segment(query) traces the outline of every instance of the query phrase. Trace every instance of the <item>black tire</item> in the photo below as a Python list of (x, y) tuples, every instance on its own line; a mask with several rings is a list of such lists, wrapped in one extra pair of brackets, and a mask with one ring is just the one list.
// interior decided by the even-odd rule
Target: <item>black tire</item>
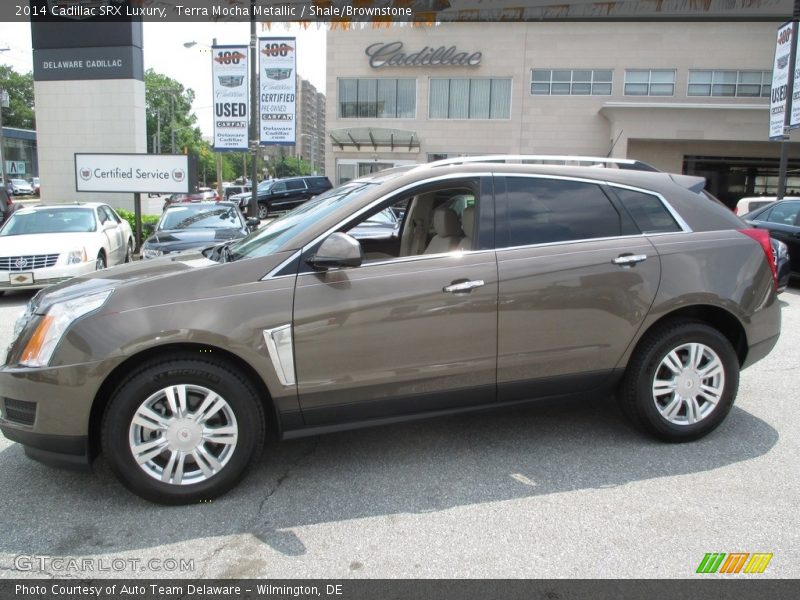
[(124, 263), (129, 263), (133, 261), (133, 243), (131, 239), (129, 239), (127, 243), (126, 252), (124, 259)]
[[(123, 484), (134, 493), (152, 502), (170, 505), (188, 504), (212, 499), (226, 492), (238, 483), (251, 463), (261, 454), (265, 436), (265, 421), (262, 403), (252, 383), (236, 369), (221, 361), (191, 354), (168, 360), (154, 360), (137, 369), (117, 387), (104, 414), (101, 431), (103, 449), (111, 468)], [(138, 410), (171, 386), (197, 387), (212, 392), (224, 401), (225, 408), (207, 413), (214, 416), (200, 426), (205, 431), (212, 420), (218, 418), (218, 425), (236, 430), (237, 438), (231, 450), (228, 445), (202, 442), (205, 454), (210, 453), (221, 466), (211, 476), (201, 472), (200, 463), (187, 454), (193, 451), (168, 446), (140, 465), (133, 456), (132, 441), (143, 428), (134, 419)], [(175, 461), (186, 466), (187, 483), (161, 481), (156, 476), (168, 469), (175, 454), (184, 455), (184, 459)], [(167, 415), (173, 427), (140, 442), (144, 445), (159, 437), (167, 444), (168, 435), (189, 437), (180, 424), (172, 415)], [(186, 406), (195, 410), (192, 418), (196, 421), (202, 407), (202, 393), (193, 398), (192, 389), (186, 389)], [(234, 418), (225, 418), (226, 409)], [(169, 405), (165, 398), (163, 407)], [(157, 409), (159, 405), (147, 404)]]
[(96, 259), (95, 270), (99, 271), (106, 268), (107, 266), (106, 258), (105, 254), (102, 250), (98, 255)]
[(258, 202), (258, 208), (257, 215), (260, 220), (264, 220), (268, 218), (269, 214), (269, 209), (267, 203), (263, 202)]
[[(664, 441), (679, 442), (695, 440), (709, 434), (725, 419), (733, 404), (738, 390), (739, 364), (737, 356), (729, 340), (716, 329), (698, 321), (674, 320), (658, 326), (646, 334), (637, 347), (628, 365), (619, 396), (621, 408), (634, 424), (648, 433)], [(685, 369), (690, 356), (690, 344), (701, 350), (697, 369)], [(680, 376), (676, 373), (681, 369), (670, 369), (665, 361), (673, 350), (684, 367)], [(663, 382), (672, 376), (675, 387), (663, 387), (660, 394), (654, 393), (653, 388), (657, 376)], [(707, 376), (702, 373), (715, 362), (721, 364), (721, 376)], [(718, 390), (718, 396), (715, 403), (707, 392), (696, 393), (702, 384)], [(666, 390), (670, 389), (683, 389), (686, 397)], [(671, 413), (670, 406), (678, 410), (670, 417), (661, 412)], [(684, 400), (692, 395), (696, 396), (695, 402)]]

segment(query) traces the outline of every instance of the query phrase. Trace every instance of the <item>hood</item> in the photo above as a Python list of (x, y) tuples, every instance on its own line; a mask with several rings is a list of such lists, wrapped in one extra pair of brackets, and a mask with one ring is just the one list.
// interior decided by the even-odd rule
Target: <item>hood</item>
[(0, 236), (0, 256), (38, 255), (49, 254), (59, 254), (68, 252), (74, 248), (85, 247), (86, 236), (91, 236), (95, 232), (77, 232), (75, 233), (55, 233)]
[(247, 232), (242, 229), (227, 228), (229, 229), (196, 228), (192, 229), (164, 230), (155, 233), (144, 242), (144, 246), (153, 249), (157, 249), (167, 252), (173, 252), (195, 248), (202, 248), (219, 243), (244, 237)]
[(75, 278), (39, 292), (32, 301), (35, 313), (43, 314), (52, 304), (107, 289), (115, 290), (105, 308), (111, 312), (157, 304), (193, 300), (203, 296), (225, 295), (233, 293), (236, 285), (254, 283), (293, 254), (289, 251), (263, 257), (237, 261), (230, 263), (218, 263), (208, 259), (199, 252), (188, 252), (176, 255), (138, 261), (113, 267)]

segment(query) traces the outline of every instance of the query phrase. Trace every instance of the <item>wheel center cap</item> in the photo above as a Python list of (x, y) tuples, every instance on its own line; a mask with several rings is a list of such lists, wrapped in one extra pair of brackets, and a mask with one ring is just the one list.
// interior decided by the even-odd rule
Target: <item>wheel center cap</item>
[(699, 392), (701, 383), (698, 374), (691, 370), (686, 369), (677, 377), (676, 386), (678, 392), (686, 394), (695, 394)]
[(184, 418), (176, 420), (167, 430), (166, 436), (171, 448), (185, 452), (189, 452), (195, 449), (199, 445), (202, 440), (202, 427), (191, 419)]

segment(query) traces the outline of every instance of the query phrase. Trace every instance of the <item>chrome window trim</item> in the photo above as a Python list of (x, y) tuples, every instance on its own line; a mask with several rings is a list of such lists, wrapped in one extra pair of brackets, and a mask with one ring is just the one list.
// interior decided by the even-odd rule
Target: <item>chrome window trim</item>
[[(634, 235), (616, 236), (610, 236), (599, 238), (585, 238), (552, 242), (505, 247), (496, 249), (498, 255), (503, 252), (509, 251), (530, 249), (535, 248), (556, 246), (579, 243), (596, 242), (619, 240), (627, 240), (639, 238), (645, 241), (649, 235), (641, 234), (632, 234)], [(681, 234), (685, 232), (670, 232), (664, 235), (670, 235)]]
[[(686, 233), (694, 232), (689, 225), (667, 200), (663, 195), (657, 192), (624, 184), (612, 183), (609, 182), (607, 185), (612, 188), (616, 188), (625, 189), (650, 195), (657, 197), (679, 226)], [(657, 232), (660, 233), (677, 233), (675, 232)], [(652, 234), (647, 234), (643, 232), (646, 235), (654, 235)]]
[[(394, 195), (403, 193), (413, 188), (447, 180), (487, 177), (520, 177), (566, 181), (572, 181), (613, 188), (625, 189), (657, 197), (681, 229), (681, 231), (643, 233), (621, 236), (608, 236), (600, 238), (585, 238), (537, 244), (469, 251), (461, 251), (462, 254), (473, 254), (483, 252), (499, 252), (507, 250), (580, 242), (639, 238), (687, 233), (692, 233), (692, 229), (661, 193), (647, 189), (608, 181), (604, 179), (593, 179), (572, 176), (516, 172), (479, 172), (475, 173), (452, 173), (440, 175), (408, 184), (385, 194), (349, 216), (307, 244), (261, 278), (262, 281), (275, 278), (275, 273), (279, 272), (313, 246), (332, 233), (340, 229), (343, 224), (355, 219), (368, 212)], [(460, 251), (430, 255), (417, 255), (366, 263), (361, 266), (373, 266), (385, 264), (394, 264), (422, 258), (435, 258), (450, 255)], [(293, 274), (278, 277), (292, 277)]]
[(445, 253), (427, 254), (414, 255), (403, 257), (397, 257), (390, 259), (385, 259), (362, 263), (361, 268), (365, 268), (390, 264), (394, 264), (410, 262), (417, 260), (427, 260), (448, 257), (459, 257), (469, 255), (471, 256), (476, 255), (494, 253), (496, 249), (483, 249), (479, 250), (461, 251), (457, 250)]

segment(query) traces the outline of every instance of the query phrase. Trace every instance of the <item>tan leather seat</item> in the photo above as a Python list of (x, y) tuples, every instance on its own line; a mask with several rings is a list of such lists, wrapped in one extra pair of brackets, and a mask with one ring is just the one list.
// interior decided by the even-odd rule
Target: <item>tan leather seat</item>
[(464, 235), (464, 236), (458, 245), (457, 249), (463, 251), (468, 251), (473, 249), (473, 240), (472, 238), (474, 230), (474, 207), (469, 206), (464, 209), (461, 220), (461, 225)]
[(433, 254), (450, 252), (457, 249), (459, 243), (462, 237), (462, 231), (458, 216), (452, 209), (445, 207), (440, 207), (434, 210), (433, 221), (434, 229), (436, 234), (425, 249), (424, 254)]

